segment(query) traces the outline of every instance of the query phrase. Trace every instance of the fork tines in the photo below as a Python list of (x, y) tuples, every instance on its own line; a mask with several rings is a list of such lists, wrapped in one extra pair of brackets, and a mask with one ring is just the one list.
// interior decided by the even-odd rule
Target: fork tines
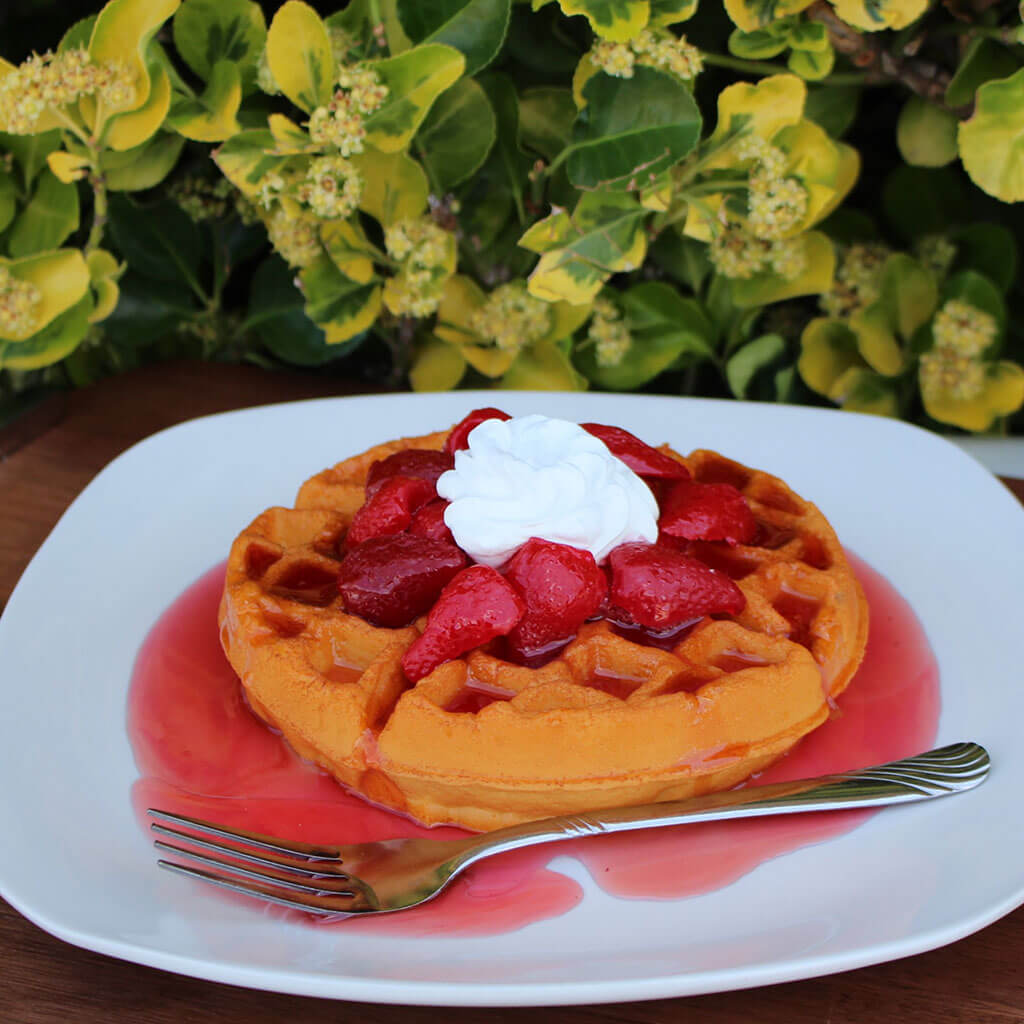
[(161, 867), (215, 885), (291, 908), (323, 916), (345, 916), (369, 909), (359, 882), (343, 872), (337, 848), (290, 842), (151, 808), (146, 813), (156, 818), (182, 825), (184, 829), (153, 822), (150, 830), (180, 842), (153, 841), (157, 848), (173, 855), (177, 860), (158, 860)]

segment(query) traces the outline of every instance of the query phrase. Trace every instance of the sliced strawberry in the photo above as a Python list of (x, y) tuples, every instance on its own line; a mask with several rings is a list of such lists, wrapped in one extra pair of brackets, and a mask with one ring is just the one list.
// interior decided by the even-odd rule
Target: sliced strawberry
[(685, 465), (652, 447), (622, 428), (594, 423), (582, 423), (582, 428), (605, 443), (611, 452), (637, 474), (644, 477), (679, 479), (689, 479), (689, 473)]
[(451, 453), (431, 450), (407, 449), (393, 454), (372, 464), (368, 474), (366, 486), (366, 495), (370, 498), (385, 480), (398, 476), (423, 479), (436, 486), (437, 480), (442, 473), (452, 468), (454, 463)]
[(745, 607), (745, 596), (730, 578), (713, 570), (701, 562), (669, 547), (641, 544), (624, 544), (612, 550), (609, 557), (612, 572), (610, 617), (619, 618), (653, 630), (663, 631), (707, 615), (717, 613), (736, 614)]
[(607, 591), (607, 579), (590, 552), (569, 546), (531, 537), (513, 556), (505, 571), (505, 576), (523, 597), (526, 605), (525, 615), (508, 636), (509, 648), (515, 656), (523, 660), (535, 658), (571, 640), (582, 624), (600, 609)]
[(489, 419), (508, 420), (512, 418), (509, 414), (492, 407), (487, 407), (472, 411), (453, 428), (445, 444), (445, 452), (452, 453), (458, 450), (468, 448), (468, 434), (479, 424)]
[(680, 481), (673, 486), (664, 499), (659, 527), (662, 532), (676, 538), (707, 541), (726, 541), (731, 545), (751, 543), (757, 533), (757, 523), (742, 493), (730, 484), (720, 483), (700, 483), (693, 481)]
[(413, 513), (437, 496), (434, 484), (427, 480), (414, 477), (395, 476), (384, 480), (356, 513), (345, 537), (346, 547), (352, 547), (373, 537), (394, 535), (402, 532), (410, 525)]
[(444, 587), (466, 564), (465, 554), (451, 543), (404, 533), (389, 537), (374, 537), (351, 549), (342, 561), (338, 576), (338, 588), (344, 600), (346, 610), (378, 626), (396, 628), (407, 625), (431, 607)]
[(517, 591), (494, 569), (479, 564), (462, 570), (443, 590), (429, 614), (425, 630), (406, 652), (402, 659), (402, 665), (408, 679), (415, 683), (443, 663), (459, 656), (498, 636), (508, 634), (523, 617), (525, 606)]
[(420, 510), (415, 513), (408, 530), (411, 534), (429, 537), (435, 539), (455, 543), (453, 535), (444, 520), (444, 512), (450, 503), (442, 499), (436, 499), (423, 506)]

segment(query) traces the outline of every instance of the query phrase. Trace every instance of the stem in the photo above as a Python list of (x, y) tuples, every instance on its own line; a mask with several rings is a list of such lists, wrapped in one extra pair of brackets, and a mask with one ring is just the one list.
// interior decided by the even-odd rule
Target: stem
[(690, 197), (713, 194), (720, 192), (742, 190), (750, 187), (747, 177), (740, 178), (726, 179), (707, 181), (691, 186), (679, 194), (684, 201)]
[(739, 58), (705, 51), (700, 51), (705, 64), (756, 74), (778, 74), (788, 70), (782, 65), (767, 61), (762, 61)]
[(84, 250), (86, 255), (98, 249), (103, 238), (108, 218), (108, 204), (107, 189), (105, 179), (99, 169), (99, 153), (93, 150), (92, 170), (89, 176), (89, 182), (93, 192), (93, 219), (89, 235)]

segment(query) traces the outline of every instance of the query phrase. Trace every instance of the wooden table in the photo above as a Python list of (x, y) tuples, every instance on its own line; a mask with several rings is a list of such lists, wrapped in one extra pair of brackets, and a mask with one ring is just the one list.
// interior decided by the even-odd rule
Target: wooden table
[[(952, 946), (895, 962), (798, 983), (693, 998), (558, 1009), (458, 1010), (355, 1004), (263, 993), (181, 977), (81, 950), (48, 936), (0, 900), (0, 1020), (7, 1024), (38, 1024), (42, 1022), (172, 1024), (353, 1021), (404, 1024), (441, 1020), (456, 1022), (557, 1021), (561, 1024), (607, 1021), (772, 1024), (887, 1022), (997, 1024), (1024, 1021), (1024, 907)], [(101, 467), (129, 445), (162, 428), (199, 415), (271, 402), (352, 392), (360, 389), (322, 376), (271, 374), (255, 368), (173, 363), (107, 381), (39, 414), (35, 437), (0, 435), (0, 607), (7, 600), (20, 573), (66, 507)], [(1007, 482), (1024, 502), (1024, 480)]]

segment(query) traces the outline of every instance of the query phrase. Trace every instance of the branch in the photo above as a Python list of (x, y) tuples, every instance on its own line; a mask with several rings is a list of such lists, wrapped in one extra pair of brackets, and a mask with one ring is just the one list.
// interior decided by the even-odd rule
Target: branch
[(864, 33), (842, 21), (824, 0), (818, 0), (807, 11), (809, 17), (825, 25), (835, 50), (850, 59), (855, 66), (865, 72), (865, 85), (896, 79), (917, 95), (931, 102), (942, 104), (945, 91), (951, 79), (950, 73), (932, 62), (909, 55), (895, 56), (884, 49), (879, 38), (869, 33)]

